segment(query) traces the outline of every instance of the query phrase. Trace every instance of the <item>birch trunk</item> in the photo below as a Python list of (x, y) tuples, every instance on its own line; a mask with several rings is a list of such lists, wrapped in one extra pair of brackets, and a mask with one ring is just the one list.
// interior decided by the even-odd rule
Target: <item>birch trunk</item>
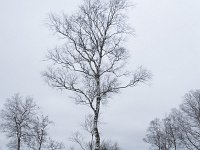
[(95, 113), (94, 120), (94, 127), (95, 141), (95, 150), (100, 150), (100, 137), (98, 129), (98, 113)]
[(97, 88), (97, 92), (96, 105), (96, 109), (94, 113), (94, 127), (95, 143), (95, 150), (100, 150), (100, 137), (98, 129), (98, 120), (99, 116), (100, 104), (101, 99), (100, 92), (100, 78), (98, 74), (96, 77)]

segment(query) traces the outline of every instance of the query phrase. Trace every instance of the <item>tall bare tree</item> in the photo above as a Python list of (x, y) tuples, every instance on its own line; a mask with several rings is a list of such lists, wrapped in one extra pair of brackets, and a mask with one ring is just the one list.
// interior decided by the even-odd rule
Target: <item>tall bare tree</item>
[(6, 136), (10, 139), (10, 143), (9, 146), (18, 150), (20, 150), (22, 143), (24, 143), (24, 141), (25, 137), (30, 129), (30, 122), (32, 122), (33, 116), (38, 108), (33, 101), (33, 99), (29, 97), (24, 98), (19, 95), (20, 94), (15, 94), (14, 96), (8, 99), (7, 100), (4, 107), (1, 112), (0, 115), (1, 116), (0, 129), (8, 135)]
[(134, 72), (127, 71), (125, 67), (128, 57), (128, 51), (125, 47), (124, 43), (127, 35), (132, 33), (132, 29), (127, 25), (126, 20), (127, 17), (125, 13), (126, 8), (129, 6), (126, 0), (111, 0), (107, 1), (101, 0), (85, 0), (84, 3), (74, 15), (68, 16), (66, 15), (60, 16), (53, 14), (50, 15), (50, 19), (49, 26), (59, 37), (63, 39), (64, 43), (63, 45), (50, 51), (47, 56), (48, 60), (52, 62), (52, 66), (50, 66), (48, 70), (43, 73), (43, 75), (50, 86), (60, 89), (68, 90), (74, 92), (74, 99), (76, 103), (81, 104), (88, 105), (94, 113), (93, 125), (95, 140), (95, 150), (100, 150), (100, 137), (98, 127), (98, 122), (101, 105), (108, 100), (112, 94), (118, 93), (120, 89), (136, 86), (138, 83), (147, 81), (150, 77), (150, 73), (140, 67)]

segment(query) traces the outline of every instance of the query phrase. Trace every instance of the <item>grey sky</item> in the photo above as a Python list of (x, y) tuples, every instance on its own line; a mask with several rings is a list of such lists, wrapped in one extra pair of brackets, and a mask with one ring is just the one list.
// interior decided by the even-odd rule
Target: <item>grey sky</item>
[[(141, 85), (137, 87), (124, 90), (119, 94), (113, 97), (111, 101), (104, 107), (102, 112), (103, 124), (101, 128), (103, 137), (117, 141), (124, 150), (144, 150), (149, 148), (142, 140), (150, 120), (156, 117), (161, 117), (170, 111), (171, 108), (176, 107), (181, 103), (183, 95), (190, 90), (200, 88), (200, 58), (200, 0), (135, 0), (131, 2), (136, 4), (131, 10), (129, 14), (131, 26), (136, 30), (135, 37), (130, 37), (127, 43), (131, 55), (130, 64), (130, 69), (142, 65), (151, 70), (154, 76), (149, 85)], [(66, 92), (62, 92), (49, 88), (44, 82), (40, 75), (41, 71), (45, 69), (46, 64), (43, 60), (48, 49), (53, 48), (58, 43), (57, 39), (47, 28), (44, 24), (49, 12), (63, 13), (64, 12), (71, 14), (77, 7), (82, 0), (5, 0), (0, 0), (0, 103), (1, 109), (6, 99), (18, 91), (23, 95), (31, 95), (41, 107), (43, 112), (49, 115), (50, 119), (55, 122), (55, 126), (51, 126), (51, 134), (54, 138), (65, 142), (67, 146), (72, 143), (67, 141), (71, 135), (79, 126), (79, 124), (87, 113), (87, 107), (81, 106), (76, 106), (68, 97)], [(0, 149), (5, 149), (6, 142), (5, 137), (1, 132), (0, 137)]]

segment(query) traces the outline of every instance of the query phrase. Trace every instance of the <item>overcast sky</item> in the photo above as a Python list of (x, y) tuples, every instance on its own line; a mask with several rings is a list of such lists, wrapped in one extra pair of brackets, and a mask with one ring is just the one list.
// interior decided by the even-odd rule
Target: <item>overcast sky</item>
[[(113, 97), (107, 105), (103, 107), (102, 116), (104, 124), (101, 127), (101, 131), (104, 138), (117, 141), (124, 150), (146, 150), (149, 146), (142, 141), (150, 121), (157, 117), (162, 117), (169, 113), (172, 108), (176, 107), (181, 103), (183, 95), (190, 90), (200, 88), (200, 4), (200, 0), (135, 0), (131, 2), (136, 4), (129, 13), (130, 23), (136, 32), (134, 37), (130, 37), (127, 43), (131, 56), (130, 63), (131, 69), (141, 65), (150, 70), (153, 74), (153, 78), (148, 85), (141, 85), (137, 87), (124, 90), (119, 94)], [(11, 97), (14, 93), (19, 92), (24, 96), (28, 95), (33, 96), (35, 100), (42, 109), (44, 113), (49, 115), (49, 118), (55, 122), (50, 131), (53, 138), (64, 142), (68, 146), (73, 143), (68, 141), (69, 137), (79, 128), (79, 124), (88, 112), (87, 107), (75, 105), (69, 98), (66, 91), (61, 92), (52, 88), (48, 87), (41, 77), (41, 73), (46, 67), (44, 60), (48, 49), (53, 48), (58, 43), (58, 39), (51, 33), (45, 25), (45, 21), (49, 12), (72, 14), (83, 1), (80, 0), (0, 0), (0, 109), (5, 102), (6, 98)], [(0, 150), (6, 150), (5, 146), (7, 142), (4, 134), (0, 133)]]

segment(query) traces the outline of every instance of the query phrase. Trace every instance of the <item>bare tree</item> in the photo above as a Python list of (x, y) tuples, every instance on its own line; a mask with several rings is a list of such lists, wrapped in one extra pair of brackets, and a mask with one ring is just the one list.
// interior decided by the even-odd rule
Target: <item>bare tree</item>
[(180, 122), (180, 111), (176, 109), (172, 109), (171, 113), (165, 118), (163, 120), (164, 127), (166, 132), (166, 136), (168, 143), (169, 146), (170, 144), (170, 148), (176, 150), (180, 148), (181, 149), (183, 149), (182, 142), (181, 144), (182, 132), (180, 126), (181, 125)]
[(147, 81), (150, 77), (150, 73), (141, 67), (133, 73), (125, 70), (125, 66), (128, 58), (128, 52), (124, 45), (126, 35), (132, 33), (131, 28), (126, 23), (125, 9), (129, 6), (126, 0), (111, 0), (107, 1), (99, 0), (85, 0), (83, 5), (80, 8), (78, 12), (70, 16), (65, 15), (61, 16), (54, 15), (50, 15), (50, 21), (49, 26), (56, 34), (64, 40), (64, 45), (56, 48), (50, 51), (47, 56), (48, 60), (52, 62), (53, 65), (49, 67), (49, 69), (43, 73), (43, 75), (50, 86), (60, 89), (70, 90), (74, 93), (74, 99), (76, 103), (81, 104), (88, 105), (93, 112), (93, 125), (95, 140), (95, 150), (100, 150), (100, 137), (98, 127), (98, 122), (100, 109), (101, 104), (106, 102), (111, 95), (119, 92), (120, 89), (136, 86), (138, 83)]
[(186, 119), (183, 113), (179, 110), (178, 110), (174, 112), (173, 111), (173, 116), (174, 114), (176, 121), (175, 119), (174, 125), (178, 127), (178, 138), (179, 139), (175, 140), (179, 142), (179, 145), (180, 149), (185, 149), (192, 150), (194, 149), (191, 143), (192, 142), (190, 137), (189, 134), (191, 130), (191, 127), (189, 123), (188, 125), (188, 121), (190, 121)]
[(181, 149), (196, 150), (200, 150), (200, 90), (194, 90), (196, 91), (191, 91), (186, 94), (185, 94), (183, 103), (180, 105), (179, 109), (173, 109), (171, 113), (164, 119), (163, 119), (161, 123), (158, 119), (154, 120), (150, 123), (150, 126), (147, 131), (146, 137), (144, 141), (151, 144), (152, 145), (158, 149), (162, 150), (162, 146), (160, 146), (166, 143), (162, 141), (167, 141), (165, 146), (169, 149), (176, 149), (174, 150)]
[(29, 131), (26, 136), (25, 141), (27, 145), (30, 149), (36, 150), (40, 150), (47, 145), (44, 145), (47, 143), (48, 137), (48, 130), (47, 132), (49, 125), (53, 122), (48, 119), (48, 116), (38, 115), (39, 116), (35, 116), (30, 124), (31, 127)]
[(148, 129), (147, 128), (147, 133), (145, 139), (144, 137), (143, 141), (152, 145), (152, 147), (158, 150), (162, 150), (162, 144), (163, 146), (162, 142), (163, 134), (161, 122), (160, 120), (156, 118), (157, 119), (152, 120), (150, 123), (150, 125)]
[(188, 147), (188, 149), (195, 149), (200, 150), (200, 90), (195, 90), (197, 91), (191, 91), (184, 95), (184, 102), (180, 105), (180, 109), (182, 114), (181, 127), (183, 133), (182, 136), (182, 140), (186, 147)]
[(176, 144), (174, 147), (174, 145), (176, 141), (174, 136), (175, 132), (172, 126), (170, 120), (169, 116), (161, 121), (158, 119), (157, 118), (150, 122), (150, 125), (148, 129), (147, 130), (146, 137), (144, 138), (144, 142), (151, 144), (152, 148), (156, 149), (157, 150), (169, 150), (175, 148), (176, 150)]
[(2, 131), (6, 133), (8, 138), (10, 139), (10, 143), (9, 146), (18, 150), (20, 150), (21, 146), (24, 141), (24, 139), (30, 129), (30, 122), (32, 122), (32, 119), (38, 107), (36, 106), (31, 97), (22, 98), (19, 94), (15, 94), (14, 96), (8, 99), (7, 100), (4, 106), (4, 110), (3, 108), (0, 115), (1, 117), (0, 127)]
[(1, 120), (0, 125), (0, 131), (5, 132), (7, 136), (10, 140), (8, 146), (13, 149), (18, 150), (25, 148), (26, 149), (38, 150), (47, 149), (52, 150), (56, 150), (64, 148), (64, 144), (54, 141), (49, 138), (48, 129), (49, 125), (53, 122), (48, 119), (48, 116), (44, 116), (41, 112), (40, 114), (39, 107), (34, 103), (33, 98), (29, 97), (24, 98), (18, 94), (15, 94), (15, 95), (8, 99), (7, 100), (5, 104), (3, 109), (1, 110), (0, 117)]

